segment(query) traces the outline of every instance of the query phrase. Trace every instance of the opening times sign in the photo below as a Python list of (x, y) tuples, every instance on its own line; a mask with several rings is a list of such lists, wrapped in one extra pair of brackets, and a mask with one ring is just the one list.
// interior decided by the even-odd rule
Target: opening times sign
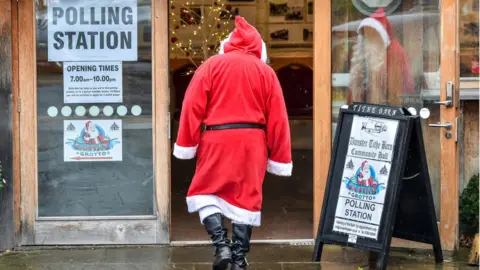
[(93, 1), (49, 0), (48, 5), (48, 60), (61, 62), (68, 61), (137, 61), (137, 0), (101, 0)]
[[(343, 171), (334, 220), (333, 231), (377, 240), (383, 212), (386, 191), (389, 178), (394, 147), (399, 121), (354, 115), (345, 163), (345, 167)], [(355, 236), (348, 239), (356, 239)]]
[(123, 99), (122, 82), (122, 62), (65, 62), (63, 66), (64, 84), (64, 103), (121, 103)]

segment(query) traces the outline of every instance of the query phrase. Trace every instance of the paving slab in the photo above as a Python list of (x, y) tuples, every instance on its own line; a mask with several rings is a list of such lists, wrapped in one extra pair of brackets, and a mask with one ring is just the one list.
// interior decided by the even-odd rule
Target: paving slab
[[(213, 251), (210, 246), (177, 247), (161, 246), (150, 246), (142, 247), (90, 247), (34, 249), (29, 249), (5, 253), (0, 256), (0, 270), (44, 270), (48, 269), (55, 270), (173, 270), (210, 270)], [(314, 246), (268, 245), (253, 245), (248, 258), (250, 264), (248, 270), (313, 270), (317, 269), (326, 270), (334, 269), (371, 270), (368, 266), (368, 252), (336, 246), (325, 246), (321, 263), (311, 263), (311, 257)], [(454, 256), (448, 257), (442, 265), (436, 265), (432, 255), (426, 251), (421, 253), (395, 251), (391, 253), (388, 269), (398, 270), (403, 269), (449, 270), (466, 269), (466, 270), (479, 268), (467, 266), (468, 249)]]

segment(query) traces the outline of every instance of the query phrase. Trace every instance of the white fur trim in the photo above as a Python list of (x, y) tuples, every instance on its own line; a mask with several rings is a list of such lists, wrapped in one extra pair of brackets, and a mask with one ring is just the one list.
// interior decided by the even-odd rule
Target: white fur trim
[(193, 159), (195, 156), (197, 151), (198, 145), (193, 147), (184, 147), (180, 146), (175, 143), (174, 146), (173, 154), (176, 158), (184, 160), (189, 159)]
[(267, 51), (265, 42), (262, 39), (262, 45), (261, 60), (265, 63), (266, 63), (268, 59), (267, 55)]
[(386, 48), (390, 45), (390, 38), (387, 31), (383, 25), (382, 23), (381, 23), (377, 20), (373, 18), (367, 18), (363, 20), (362, 20), (358, 28), (357, 33), (360, 34), (360, 29), (361, 29), (366, 26), (374, 28), (379, 34), (384, 42)]
[(203, 224), (203, 220), (207, 217), (213, 214), (220, 213), (222, 213), (221, 209), (216, 206), (212, 205), (211, 205), (204, 207), (198, 210), (200, 219), (200, 223)]
[(276, 162), (272, 160), (268, 159), (267, 164), (267, 172), (271, 173), (275, 175), (282, 176), (291, 176), (292, 174), (293, 164), (292, 162), (288, 163), (282, 163)]
[(229, 41), (233, 32), (231, 32), (228, 36), (227, 38), (222, 41), (221, 41), (220, 45), (219, 54), (224, 54), (224, 44)]
[[(262, 39), (262, 43), (261, 60), (265, 63), (266, 63), (268, 59), (266, 45), (264, 41)], [(221, 40), (219, 51), (218, 53), (220, 54), (224, 54), (224, 47), (225, 43), (229, 41), (231, 36), (233, 32), (231, 33), (230, 33), (228, 37), (222, 41)]]
[(258, 227), (261, 223), (261, 211), (253, 212), (230, 204), (226, 201), (219, 197), (215, 195), (194, 195), (186, 198), (188, 209), (190, 213), (196, 212), (205, 207), (210, 206), (215, 206), (219, 208), (224, 216), (236, 223), (249, 225)]

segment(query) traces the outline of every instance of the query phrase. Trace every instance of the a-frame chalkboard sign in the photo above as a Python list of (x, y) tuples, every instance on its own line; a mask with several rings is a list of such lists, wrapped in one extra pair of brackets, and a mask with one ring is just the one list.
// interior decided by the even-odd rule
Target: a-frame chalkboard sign
[(376, 254), (376, 269), (386, 269), (388, 256), (392, 237), (432, 244), (436, 263), (443, 262), (443, 257), (433, 201), (420, 120), (418, 116), (414, 116), (405, 108), (362, 103), (354, 103), (345, 108), (340, 109), (337, 128), (333, 146), (328, 178), (314, 252), (313, 261), (320, 261), (323, 244), (334, 244), (368, 250)]

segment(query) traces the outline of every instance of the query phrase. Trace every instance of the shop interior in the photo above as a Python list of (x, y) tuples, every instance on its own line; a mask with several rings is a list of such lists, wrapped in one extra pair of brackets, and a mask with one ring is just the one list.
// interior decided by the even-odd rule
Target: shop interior
[[(237, 15), (243, 16), (247, 21), (258, 29), (267, 45), (270, 65), (276, 72), (282, 86), (289, 116), (291, 130), (293, 163), (295, 164), (292, 177), (287, 178), (279, 177), (266, 173), (263, 187), (264, 193), (262, 215), (262, 226), (254, 230), (252, 239), (261, 240), (312, 239), (313, 227), (313, 121), (312, 117), (313, 89), (313, 63), (312, 58), (313, 30), (313, 1), (297, 1), (293, 7), (289, 1), (219, 1), (198, 5), (191, 5), (182, 0), (171, 1), (170, 58), (170, 78), (172, 122), (172, 147), (176, 138), (183, 97), (196, 67), (205, 59), (216, 52), (220, 41), (235, 27), (233, 18)], [(208, 240), (208, 236), (201, 225), (197, 213), (189, 214), (185, 200), (189, 185), (195, 170), (195, 160), (186, 161), (171, 158), (171, 211), (172, 215), (171, 230), (171, 241), (199, 241)]]

